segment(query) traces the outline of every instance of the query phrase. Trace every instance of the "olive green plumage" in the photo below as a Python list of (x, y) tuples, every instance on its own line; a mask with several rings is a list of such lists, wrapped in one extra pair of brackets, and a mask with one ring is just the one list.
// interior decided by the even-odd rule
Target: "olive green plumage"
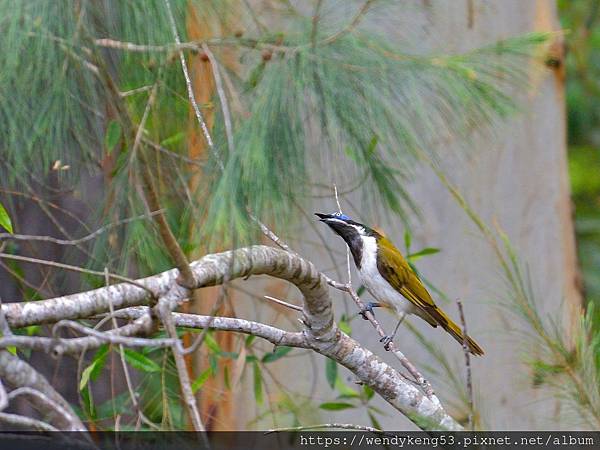
[[(460, 343), (464, 340), (461, 328), (448, 317), (435, 303), (426, 288), (398, 249), (394, 246), (390, 240), (379, 234), (374, 232), (378, 244), (377, 265), (380, 273), (389, 284), (416, 308), (416, 314), (435, 328), (439, 325)], [(483, 355), (484, 351), (473, 339), (467, 336), (466, 341), (471, 353), (478, 355)], [(386, 303), (384, 299), (379, 299), (384, 305), (394, 309), (392, 304)]]

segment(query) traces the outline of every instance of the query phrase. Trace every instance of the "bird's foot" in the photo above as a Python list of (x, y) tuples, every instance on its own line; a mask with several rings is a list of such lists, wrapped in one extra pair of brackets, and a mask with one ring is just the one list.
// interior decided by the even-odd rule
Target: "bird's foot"
[(364, 320), (368, 320), (368, 318), (366, 314), (366, 312), (370, 312), (373, 316), (374, 317), (375, 315), (373, 309), (373, 308), (378, 306), (378, 304), (372, 302), (368, 302), (365, 307), (361, 308), (362, 309), (358, 312), (363, 318)]
[(390, 351), (390, 345), (392, 344), (393, 340), (393, 336), (387, 335), (383, 337), (379, 340), (384, 344), (384, 348), (386, 351)]

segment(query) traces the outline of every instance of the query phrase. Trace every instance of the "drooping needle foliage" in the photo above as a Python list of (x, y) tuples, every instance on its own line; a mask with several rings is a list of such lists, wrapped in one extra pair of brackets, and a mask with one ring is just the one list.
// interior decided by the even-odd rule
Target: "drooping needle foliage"
[[(256, 235), (257, 227), (248, 218), (247, 207), (263, 220), (281, 228), (293, 221), (289, 204), (302, 203), (320, 187), (354, 178), (374, 180), (360, 185), (366, 200), (380, 199), (388, 209), (402, 216), (414, 206), (403, 188), (415, 161), (415, 150), (424, 149), (433, 156), (444, 150), (443, 141), (463, 138), (509, 112), (514, 106), (509, 95), (513, 86), (527, 83), (529, 58), (546, 38), (542, 33), (520, 36), (460, 55), (422, 55), (401, 45), (368, 25), (384, 16), (392, 1), (370, 10), (376, 2), (358, 3), (355, 10), (339, 7), (340, 14), (324, 14), (314, 21), (310, 10), (304, 15), (283, 2), (266, 16), (263, 10), (249, 10), (246, 2), (197, 0), (173, 2), (178, 32), (185, 43), (192, 19), (211, 24), (212, 36), (205, 41), (214, 56), (225, 94), (199, 106), (206, 115), (214, 114), (213, 136), (216, 152), (225, 164), (222, 174), (209, 151), (192, 163), (188, 162), (189, 130), (200, 130), (191, 111), (163, 0), (129, 1), (0, 2), (4, 36), (0, 44), (0, 110), (3, 186), (8, 189), (21, 182), (41, 191), (58, 159), (63, 164), (53, 173), (75, 189), (80, 176), (104, 174), (105, 204), (97, 221), (110, 221), (145, 212), (144, 200), (140, 198), (141, 166), (149, 165), (158, 187), (161, 202), (186, 249), (201, 239), (220, 243), (232, 234), (245, 241)], [(133, 251), (145, 255), (143, 263), (154, 270), (169, 263), (164, 255), (146, 251), (162, 247), (149, 221), (127, 224), (117, 260), (103, 241), (97, 246), (96, 261), (100, 264), (123, 265)], [(188, 63), (205, 57), (200, 41), (183, 46)], [(232, 136), (225, 135), (223, 100), (229, 104)], [(236, 26), (222, 24), (233, 8), (236, 12)], [(202, 221), (201, 233), (189, 233), (189, 225)], [(336, 11), (336, 2), (327, 2), (326, 11)], [(194, 175), (206, 181), (192, 183)]]

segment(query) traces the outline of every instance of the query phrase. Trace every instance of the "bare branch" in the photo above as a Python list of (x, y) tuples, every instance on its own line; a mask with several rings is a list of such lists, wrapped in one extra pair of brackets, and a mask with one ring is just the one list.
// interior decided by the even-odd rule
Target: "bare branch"
[(28, 364), (16, 356), (5, 350), (0, 350), (0, 378), (5, 382), (15, 388), (27, 387), (44, 394), (51, 402), (60, 405), (62, 413), (57, 415), (55, 408), (49, 407), (48, 401), (41, 401), (37, 398), (33, 396), (32, 401), (36, 407), (50, 418), (51, 423), (59, 429), (73, 431), (86, 431), (85, 427), (67, 402), (50, 384), (46, 379)]
[[(8, 259), (54, 267), (77, 272), (98, 276), (105, 276), (106, 273), (87, 269), (80, 267), (41, 259), (3, 253), (0, 253), (0, 258)], [(146, 291), (154, 296), (153, 292), (146, 287), (129, 278), (115, 274), (109, 273), (108, 276), (113, 279), (134, 285)]]
[(5, 389), (1, 379), (0, 380), (0, 411), (4, 410), (8, 405), (8, 403), (9, 403), (7, 394), (6, 389)]
[(273, 302), (297, 311), (302, 311), (302, 308), (298, 306), (284, 301), (271, 296), (265, 295), (263, 297)]
[[(271, 326), (257, 322), (236, 318), (180, 313), (173, 313), (173, 319), (177, 327), (182, 327), (200, 329), (204, 329), (208, 328), (217, 330), (238, 332), (256, 336), (264, 339), (277, 346), (303, 347), (307, 347), (306, 339), (304, 333), (287, 331)], [(121, 310), (115, 312), (115, 317), (119, 318), (134, 319), (141, 317), (150, 309), (146, 307), (136, 307)]]
[[(195, 397), (192, 389), (187, 366), (184, 357), (177, 344), (171, 345), (182, 392), (193, 426), (196, 431), (204, 432), (205, 428), (202, 422)], [(160, 298), (158, 303), (155, 308), (157, 313), (165, 328), (168, 336), (169, 336), (178, 343), (176, 328), (172, 315), (172, 311), (176, 308), (179, 298), (176, 292), (169, 291), (166, 295)], [(175, 291), (178, 288), (174, 287)]]
[[(205, 121), (202, 113), (196, 101), (190, 76), (188, 70), (184, 54), (182, 49), (179, 49), (178, 52), (180, 61), (186, 84), (189, 99), (193, 107), (197, 120), (201, 127), (208, 146), (216, 159), (222, 171), (224, 170), (224, 166), (220, 156), (216, 150), (207, 125)], [(173, 14), (169, 0), (164, 0), (169, 18), (172, 33), (177, 46), (181, 46), (181, 43)]]
[(322, 423), (324, 424), (319, 424), (304, 426), (289, 427), (281, 428), (270, 429), (264, 433), (267, 434), (278, 432), (301, 431), (305, 430), (328, 429), (343, 429), (365, 431), (376, 433), (384, 433), (384, 431), (379, 429), (367, 426), (351, 424), (349, 423)]
[(71, 421), (71, 416), (69, 412), (61, 405), (57, 402), (51, 399), (45, 394), (35, 389), (28, 387), (21, 387), (16, 389), (15, 389), (8, 394), (8, 400), (12, 400), (17, 397), (21, 395), (26, 395), (31, 397), (35, 397), (39, 402), (46, 404), (49, 410), (53, 410), (61, 414), (66, 422)]
[(468, 335), (466, 322), (462, 302), (457, 299), (457, 305), (459, 310), (459, 314), (462, 327), (463, 337), (462, 347), (465, 357), (467, 392), (469, 405), (468, 424), (470, 430), (473, 430), (474, 423), (473, 418), (474, 405), (473, 398), (472, 373), (471, 368), (470, 353), (467, 339)]
[(334, 42), (348, 33), (350, 33), (359, 23), (361, 19), (368, 10), (374, 1), (375, 0), (367, 0), (359, 9), (350, 22), (350, 23), (339, 31), (325, 39), (320, 44), (330, 44)]
[(60, 431), (59, 429), (42, 421), (24, 416), (14, 414), (4, 413), (0, 412), (0, 422), (26, 430), (48, 431), (55, 432)]
[(229, 151), (230, 153), (234, 153), (234, 143), (232, 122), (226, 95), (224, 89), (221, 75), (218, 63), (212, 52), (204, 42), (202, 48), (207, 56), (211, 64), (217, 92), (221, 105), (223, 116)]
[(95, 231), (81, 238), (72, 240), (67, 240), (56, 238), (49, 236), (29, 235), (2, 233), (0, 233), (0, 240), (13, 240), (36, 241), (50, 242), (59, 245), (78, 245), (93, 239), (112, 228), (142, 219), (150, 218), (165, 211), (155, 211), (145, 214), (111, 223), (98, 229)]
[[(239, 327), (237, 331), (246, 332), (247, 327), (256, 327), (251, 333), (268, 338), (281, 338), (276, 344), (309, 348), (333, 359), (353, 372), (361, 382), (369, 386), (395, 408), (403, 413), (425, 429), (442, 429), (461, 430), (460, 425), (445, 412), (436, 397), (429, 398), (408, 382), (394, 369), (337, 328), (334, 319), (326, 279), (313, 264), (293, 254), (275, 248), (263, 246), (254, 246), (238, 250), (208, 255), (191, 265), (196, 283), (195, 288), (220, 284), (227, 277), (231, 279), (266, 274), (289, 281), (297, 286), (304, 296), (303, 322), (307, 327), (300, 333), (290, 333), (260, 324), (243, 323), (233, 318), (203, 317), (204, 325), (216, 328), (220, 326)], [(111, 301), (117, 315), (120, 308), (142, 305), (148, 300), (143, 289), (126, 284), (119, 284), (97, 289), (90, 292), (24, 304), (2, 304), (9, 326), (24, 326), (42, 322), (57, 321), (63, 318), (80, 318), (108, 312)], [(164, 297), (168, 294), (169, 314), (161, 316), (173, 333), (174, 326), (184, 323), (191, 316), (171, 315), (170, 310), (188, 297), (188, 290), (176, 284), (177, 269), (136, 281)]]

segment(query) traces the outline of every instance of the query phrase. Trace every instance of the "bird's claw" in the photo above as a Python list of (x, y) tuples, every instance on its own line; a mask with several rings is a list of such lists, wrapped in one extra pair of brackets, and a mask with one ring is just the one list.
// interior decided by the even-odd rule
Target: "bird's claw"
[(386, 351), (390, 351), (390, 346), (393, 341), (393, 337), (388, 335), (387, 335), (383, 337), (379, 340), (384, 344), (384, 348)]
[(366, 314), (366, 312), (370, 312), (373, 316), (374, 317), (375, 315), (373, 309), (374, 306), (372, 302), (368, 302), (359, 312), (359, 313), (363, 318), (365, 320), (369, 320)]

